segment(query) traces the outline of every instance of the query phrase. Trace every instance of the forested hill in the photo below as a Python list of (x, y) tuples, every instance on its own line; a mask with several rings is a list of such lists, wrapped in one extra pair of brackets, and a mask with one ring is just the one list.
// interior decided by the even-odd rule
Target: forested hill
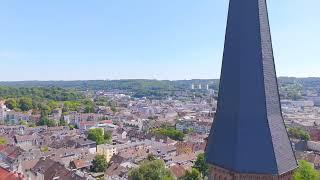
[[(129, 92), (135, 97), (151, 97), (160, 98), (175, 95), (180, 95), (174, 92), (191, 91), (192, 83), (197, 90), (201, 84), (202, 90), (206, 89), (208, 84), (210, 89), (218, 90), (219, 83), (219, 79), (191, 80), (179, 80), (175, 81), (161, 80), (154, 80), (136, 79), (134, 80), (99, 80), (77, 81), (31, 81), (9, 82), (0, 82), (0, 86), (12, 87), (17, 88), (29, 88), (33, 87), (50, 88), (54, 87), (57, 88), (69, 89), (81, 91), (92, 90), (118, 90), (122, 91)], [(318, 96), (320, 93), (320, 78), (303, 78), (285, 77), (281, 77), (278, 79), (281, 98), (286, 99), (300, 99), (306, 96)]]
[(180, 80), (176, 81), (158, 80), (132, 79), (134, 80), (98, 80), (76, 81), (26, 81), (4, 82), (0, 82), (0, 86), (19, 87), (56, 87), (72, 89), (83, 90), (111, 90), (115, 89), (119, 90), (134, 91), (143, 89), (148, 90), (182, 90), (191, 89), (192, 84), (198, 87), (200, 83), (205, 90), (208, 83), (210, 88), (217, 90), (219, 81), (217, 79), (213, 80)]
[[(190, 89), (193, 83), (196, 87), (200, 84), (202, 85), (202, 88), (206, 88), (206, 85), (209, 84), (211, 89), (218, 90), (219, 79), (205, 79), (183, 80), (172, 81), (164, 80), (158, 80), (136, 79), (131, 80), (90, 80), (68, 81), (9, 81), (11, 82), (0, 81), (0, 86), (19, 87), (56, 87), (73, 89), (82, 90), (91, 90), (112, 89), (116, 89), (131, 90), (147, 88), (156, 89), (176, 89), (181, 90), (186, 89)], [(320, 77), (310, 78), (281, 77), (279, 77), (279, 82), (280, 86), (294, 84), (300, 85), (306, 88), (315, 88), (320, 89)]]

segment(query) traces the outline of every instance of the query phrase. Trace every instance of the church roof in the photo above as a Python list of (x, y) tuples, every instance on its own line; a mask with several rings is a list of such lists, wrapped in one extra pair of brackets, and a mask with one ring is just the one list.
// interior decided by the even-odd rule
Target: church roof
[(284, 123), (281, 111), (274, 61), (271, 39), (266, 0), (230, 0), (227, 26), (220, 84), (217, 113), (210, 135), (206, 151), (206, 159), (208, 163), (217, 166), (240, 173), (267, 174), (279, 175), (290, 171), (296, 168), (297, 164)]

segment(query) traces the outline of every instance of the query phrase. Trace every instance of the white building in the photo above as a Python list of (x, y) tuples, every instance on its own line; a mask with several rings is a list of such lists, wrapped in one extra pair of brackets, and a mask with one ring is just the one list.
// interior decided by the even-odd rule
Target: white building
[(5, 121), (6, 119), (9, 123), (14, 124), (18, 124), (20, 120), (21, 121), (25, 121), (28, 122), (30, 121), (31, 113), (32, 112), (18, 112), (11, 110), (7, 110), (5, 113), (6, 117), (5, 115)]
[(0, 124), (3, 124), (6, 116), (6, 106), (2, 104), (0, 104)]
[(211, 129), (212, 123), (210, 122), (200, 122), (184, 120), (179, 122), (176, 125), (176, 129), (183, 132), (186, 131), (191, 130), (197, 133), (202, 134), (209, 134)]
[(70, 114), (64, 116), (64, 120), (69, 124), (69, 123), (75, 125), (79, 126), (80, 124), (80, 123), (88, 121), (95, 121), (104, 120), (105, 118), (106, 117), (102, 114), (90, 113), (80, 113), (73, 111), (75, 112), (70, 112)]

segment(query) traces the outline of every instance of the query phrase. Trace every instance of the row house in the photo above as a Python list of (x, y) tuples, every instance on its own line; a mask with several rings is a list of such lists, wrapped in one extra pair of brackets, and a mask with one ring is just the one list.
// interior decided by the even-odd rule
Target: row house
[(86, 121), (80, 122), (77, 124), (76, 125), (79, 129), (83, 131), (87, 130), (91, 128), (104, 128), (113, 123), (112, 120), (104, 120), (100, 121)]
[(211, 129), (212, 123), (213, 122), (203, 122), (193, 121), (189, 121), (181, 120), (183, 121), (179, 121), (176, 125), (176, 129), (180, 131), (184, 132), (192, 130), (194, 132), (201, 134), (209, 134)]
[(70, 114), (64, 116), (64, 120), (69, 124), (71, 124), (79, 126), (79, 125), (81, 122), (90, 121), (94, 121), (105, 120), (106, 118), (106, 116), (102, 114), (88, 113), (82, 113), (74, 112), (70, 112)]
[(8, 126), (0, 125), (0, 133), (3, 133), (7, 134), (12, 133), (23, 134), (26, 128), (25, 126), (20, 125), (12, 126)]
[(87, 178), (81, 176), (77, 173), (68, 169), (67, 169), (61, 164), (60, 163), (48, 158), (44, 159), (44, 158), (38, 161), (35, 166), (28, 171), (26, 172), (25, 176), (29, 179), (44, 180), (51, 179), (55, 180), (62, 179), (67, 179), (82, 180), (86, 180)]
[(179, 142), (175, 145), (177, 149), (177, 154), (179, 155), (184, 154), (188, 154), (195, 153), (200, 151), (204, 151), (206, 146), (206, 142)]
[(12, 124), (18, 124), (20, 120), (21, 121), (24, 121), (29, 122), (31, 120), (30, 115), (31, 117), (31, 112), (22, 112), (10, 111), (6, 111), (6, 116), (5, 120)]
[(17, 146), (24, 150), (28, 150), (33, 148), (35, 146), (41, 145), (41, 137), (37, 136), (39, 135), (33, 134), (31, 135), (24, 135), (22, 136), (18, 135), (14, 136), (14, 138), (16, 145)]

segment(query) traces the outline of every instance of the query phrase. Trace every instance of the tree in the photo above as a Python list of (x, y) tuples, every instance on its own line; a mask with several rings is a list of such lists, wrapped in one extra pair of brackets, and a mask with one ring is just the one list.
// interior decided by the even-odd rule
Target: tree
[(4, 145), (7, 144), (6, 138), (5, 140), (3, 137), (0, 137), (0, 145)]
[(76, 125), (68, 124), (70, 125), (68, 125), (70, 130), (78, 129)]
[(92, 171), (95, 172), (104, 172), (106, 168), (108, 163), (107, 162), (106, 157), (103, 155), (96, 155), (93, 161), (92, 162), (93, 168), (92, 166)]
[(22, 120), (21, 120), (19, 121), (19, 125), (29, 126), (28, 125), (28, 123), (26, 121)]
[(117, 108), (115, 106), (111, 106), (111, 110), (114, 114), (115, 113), (117, 112)]
[(32, 99), (30, 98), (24, 97), (20, 99), (19, 102), (19, 108), (23, 111), (28, 111), (33, 108), (33, 106)]
[(307, 141), (310, 140), (310, 135), (305, 131), (301, 129), (297, 128), (289, 128), (288, 131), (289, 136), (294, 138), (303, 140)]
[(5, 101), (5, 103), (6, 107), (10, 109), (11, 110), (18, 108), (17, 107), (17, 103), (16, 99), (9, 99)]
[(50, 109), (54, 110), (54, 109), (58, 108), (59, 104), (55, 101), (51, 100), (46, 104), (50, 107)]
[(148, 154), (147, 158), (149, 161), (153, 161), (156, 160), (156, 156), (152, 154)]
[(48, 146), (43, 146), (40, 148), (41, 152), (48, 152), (49, 149)]
[(88, 105), (86, 105), (85, 108), (84, 112), (87, 113), (94, 113), (95, 109), (94, 111), (94, 106)]
[(28, 127), (36, 127), (36, 124), (34, 123), (28, 123)]
[(104, 144), (106, 143), (106, 140), (104, 138), (104, 133), (102, 129), (100, 128), (93, 128), (95, 129), (91, 129), (89, 130), (87, 138), (91, 140), (96, 142), (97, 145)]
[(49, 119), (48, 116), (47, 112), (46, 111), (42, 111), (41, 114), (40, 120), (37, 124), (37, 125), (42, 126), (46, 125), (50, 127), (52, 127), (56, 126), (56, 125), (55, 121)]
[(107, 142), (105, 143), (112, 144), (112, 131), (105, 131), (104, 134), (104, 140)]
[(209, 172), (209, 167), (207, 163), (206, 165), (205, 159), (205, 155), (206, 154), (202, 153), (198, 155), (197, 158), (197, 159), (193, 167), (194, 168), (198, 170), (201, 174), (203, 179), (208, 176)]
[(60, 119), (59, 124), (61, 126), (67, 126), (68, 125), (66, 121), (64, 119)]
[(59, 125), (60, 126), (66, 126), (69, 124), (65, 121), (63, 113), (60, 118)]
[(162, 135), (167, 136), (172, 139), (175, 140), (179, 141), (183, 141), (183, 140), (185, 136), (186, 135), (182, 132), (170, 127), (165, 127), (157, 129), (154, 131), (157, 135), (158, 134)]
[(192, 169), (191, 171), (187, 171), (186, 174), (182, 179), (183, 180), (201, 180), (201, 174), (197, 169), (193, 168)]
[(307, 161), (303, 160), (302, 159), (299, 163), (299, 167), (294, 174), (294, 180), (318, 180), (320, 177), (319, 173), (315, 170), (313, 168)]
[(156, 160), (152, 161), (146, 161), (141, 164), (139, 168), (132, 169), (129, 173), (129, 179), (134, 180), (172, 180), (174, 179), (170, 171), (165, 166), (164, 162), (161, 160)]
[(73, 111), (77, 111), (79, 110), (81, 106), (81, 102), (75, 101), (66, 101), (65, 103), (64, 101), (63, 112)]
[(39, 105), (41, 106), (39, 108), (41, 112), (45, 112), (46, 114), (50, 114), (52, 110), (53, 109), (49, 108), (51, 107), (43, 103)]

